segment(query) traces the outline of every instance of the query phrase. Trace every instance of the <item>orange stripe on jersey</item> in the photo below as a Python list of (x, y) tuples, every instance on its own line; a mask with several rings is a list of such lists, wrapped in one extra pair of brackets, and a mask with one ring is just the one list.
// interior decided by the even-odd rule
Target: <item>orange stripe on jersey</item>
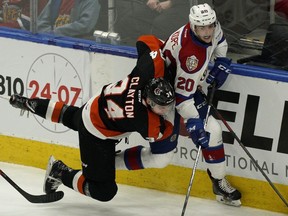
[(148, 113), (148, 137), (150, 138), (154, 138), (155, 140), (155, 141), (159, 139), (160, 127), (160, 119), (158, 115), (149, 110)]
[(171, 135), (173, 131), (173, 126), (171, 122), (165, 120), (165, 130), (163, 136), (158, 140), (162, 140), (165, 139)]
[(60, 102), (56, 102), (56, 103), (53, 110), (51, 118), (51, 121), (54, 122), (58, 123), (60, 118), (61, 111), (64, 105), (64, 103)]
[(162, 57), (161, 47), (163, 44), (163, 42), (161, 41), (156, 37), (152, 35), (143, 35), (138, 38), (138, 41), (145, 43), (149, 48), (152, 53), (151, 54), (154, 64), (154, 68), (155, 72), (154, 77), (156, 78), (160, 77), (164, 77), (165, 67), (165, 63), (163, 58)]
[(143, 35), (139, 37), (137, 41), (140, 41), (145, 43), (150, 49), (151, 50), (159, 50), (163, 44), (163, 42), (158, 39), (158, 38), (153, 35)]
[(90, 118), (92, 123), (97, 130), (101, 132), (104, 136), (109, 137), (118, 136), (124, 133), (121, 132), (108, 129), (103, 122), (99, 114), (99, 108), (98, 101), (100, 96), (99, 96), (95, 98), (91, 105), (90, 114)]
[(78, 191), (82, 194), (84, 194), (83, 188), (84, 180), (85, 182), (85, 177), (82, 175), (81, 175), (78, 180), (77, 183), (77, 187)]

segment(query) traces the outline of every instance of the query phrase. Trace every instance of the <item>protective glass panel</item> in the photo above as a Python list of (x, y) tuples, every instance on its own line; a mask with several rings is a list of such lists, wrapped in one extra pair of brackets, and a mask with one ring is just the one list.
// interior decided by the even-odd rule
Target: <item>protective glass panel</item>
[[(61, 36), (65, 36), (93, 41), (94, 42), (130, 46), (135, 47), (136, 40), (140, 35), (147, 34), (153, 34), (165, 41), (171, 34), (182, 26), (188, 23), (189, 11), (192, 5), (207, 3), (216, 11), (217, 18), (221, 25), (229, 45), (228, 56), (239, 63), (247, 62), (252, 59), (244, 59), (258, 54), (267, 63), (266, 55), (273, 55), (272, 63), (279, 64), (279, 56), (287, 55), (288, 49), (287, 40), (288, 36), (288, 0), (208, 0), (204, 1), (198, 0), (61, 0), (0, 0), (1, 11), (0, 18), (0, 26), (11, 28), (16, 28), (36, 32), (46, 33)], [(280, 64), (284, 61), (280, 58)]]

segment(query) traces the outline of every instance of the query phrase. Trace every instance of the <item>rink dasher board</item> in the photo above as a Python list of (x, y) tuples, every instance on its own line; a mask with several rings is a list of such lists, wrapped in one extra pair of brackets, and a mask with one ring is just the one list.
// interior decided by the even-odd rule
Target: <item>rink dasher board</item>
[[(84, 50), (67, 48), (6, 38), (0, 38), (0, 44), (6, 52), (0, 60), (3, 72), (0, 76), (1, 96), (9, 97), (13, 93), (22, 93), (27, 96), (41, 94), (46, 96), (49, 92), (54, 99), (60, 99), (76, 105), (81, 105), (94, 93), (105, 84), (116, 81), (125, 77), (135, 65), (136, 61), (135, 57), (119, 56), (103, 52), (91, 52)], [(217, 108), (229, 112), (228, 118), (233, 119), (229, 123), (248, 148), (272, 181), (287, 189), (287, 165), (280, 161), (285, 161), (288, 150), (285, 144), (288, 134), (284, 132), (288, 123), (285, 115), (287, 111), (287, 82), (283, 77), (283, 81), (275, 80), (272, 73), (264, 78), (257, 75), (259, 68), (255, 68), (255, 76), (253, 76), (253, 70), (249, 67), (249, 76), (242, 75), (243, 67), (239, 68), (235, 65), (235, 69), (221, 90), (218, 94)], [(1, 138), (1, 144), (5, 150), (8, 144), (10, 149), (2, 151), (1, 159), (11, 162), (17, 162), (43, 168), (49, 153), (43, 146), (49, 146), (57, 154), (64, 154), (57, 151), (67, 151), (67, 147), (71, 152), (78, 148), (77, 134), (60, 126), (38, 118), (33, 115), (19, 117), (19, 111), (11, 108), (7, 101), (0, 99), (0, 104), (4, 111), (0, 113), (2, 121), (6, 124), (0, 124)], [(240, 179), (265, 182), (261, 174), (257, 171), (236, 141), (229, 140), (225, 145), (227, 172), (236, 182)], [(172, 165), (172, 169), (189, 170), (193, 165), (196, 149), (189, 139), (185, 136), (180, 136), (178, 145)], [(130, 146), (142, 144), (147, 145), (146, 141), (133, 134), (130, 138)], [(29, 162), (17, 158), (17, 154), (21, 155), (24, 151), (16, 151), (24, 148), (29, 156)], [(199, 165), (200, 174), (206, 177), (205, 173), (206, 165), (202, 158)], [(64, 155), (68, 161), (77, 161), (76, 154)], [(183, 182), (183, 188), (177, 191), (177, 185), (172, 189), (166, 188), (175, 192), (185, 193), (185, 185)], [(210, 187), (205, 196), (213, 198)], [(19, 137), (23, 144), (20, 148), (16, 142)], [(127, 148), (127, 144), (121, 143), (118, 148)], [(121, 181), (128, 183), (134, 180), (126, 180), (120, 177)], [(30, 154), (37, 154), (37, 160), (33, 158)], [(12, 155), (13, 144), (17, 147)], [(32, 146), (25, 140), (32, 140)], [(275, 201), (281, 204), (276, 196)], [(228, 132), (222, 124), (224, 132)], [(138, 184), (137, 180), (130, 184)], [(74, 97), (77, 92), (78, 98)], [(245, 204), (245, 197), (242, 203)]]

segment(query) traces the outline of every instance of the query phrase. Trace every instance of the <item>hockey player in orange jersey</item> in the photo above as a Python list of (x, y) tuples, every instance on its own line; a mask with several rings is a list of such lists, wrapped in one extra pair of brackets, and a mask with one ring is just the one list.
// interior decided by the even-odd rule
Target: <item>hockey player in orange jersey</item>
[(65, 165), (61, 160), (56, 160), (52, 155), (49, 159), (45, 177), (44, 188), (44, 193), (52, 193), (62, 184), (80, 193), (100, 201), (109, 201), (117, 194), (117, 185), (115, 181), (115, 145), (123, 138), (127, 137), (133, 132), (138, 132), (142, 137), (150, 142), (153, 142), (164, 139), (171, 135), (173, 128), (173, 122), (166, 120), (163, 116), (173, 111), (175, 97), (173, 88), (168, 81), (163, 78), (165, 70), (165, 64), (163, 59), (160, 54), (159, 48), (160, 44), (154, 43), (147, 44), (141, 40), (137, 42), (138, 54), (138, 58), (137, 65), (126, 78), (115, 83), (106, 85), (93, 97), (81, 107), (70, 106), (61, 102), (42, 98), (27, 98), (16, 94), (11, 96), (10, 103), (13, 107), (23, 110), (29, 111), (48, 120), (62, 124), (78, 132), (80, 153), (82, 165), (82, 170), (76, 170)]

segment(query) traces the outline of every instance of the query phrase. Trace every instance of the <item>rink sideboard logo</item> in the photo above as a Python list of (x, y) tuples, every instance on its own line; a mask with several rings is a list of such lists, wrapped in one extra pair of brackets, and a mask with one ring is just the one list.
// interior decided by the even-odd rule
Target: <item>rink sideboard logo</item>
[[(5, 76), (0, 75), (0, 95), (5, 95), (10, 96), (15, 93), (23, 95), (32, 98), (38, 97), (56, 100), (71, 105), (79, 106), (83, 104), (83, 88), (81, 79), (76, 69), (71, 62), (61, 55), (54, 53), (47, 53), (42, 55), (41, 55), (33, 61), (27, 75), (26, 82), (18, 77)], [(53, 123), (49, 121), (44, 120), (37, 116), (33, 115), (37, 122), (46, 129), (54, 133), (62, 133), (70, 130), (61, 125)]]
[[(262, 97), (252, 94), (242, 95), (237, 92), (218, 90), (215, 95), (213, 103), (218, 109), (222, 115), (234, 130), (234, 124), (241, 128), (237, 132), (237, 136), (241, 139), (245, 146), (266, 151), (274, 151), (278, 153), (288, 154), (288, 101), (282, 100), (280, 104), (275, 104), (275, 109), (268, 110), (262, 109), (271, 102), (273, 98), (270, 101), (266, 99), (266, 94)], [(0, 74), (0, 95), (9, 96), (16, 93), (30, 97), (34, 97), (51, 98), (69, 104), (79, 106), (83, 104), (83, 86), (79, 75), (73, 64), (64, 57), (58, 54), (52, 53), (47, 53), (36, 58), (31, 64), (25, 78), (7, 76)], [(228, 131), (223, 131), (223, 140), (225, 144), (232, 145), (235, 141), (233, 136)], [(230, 109), (221, 110), (221, 103), (229, 104), (233, 107), (240, 107), (237, 112)], [(44, 127), (53, 132), (64, 132), (58, 128), (56, 130), (54, 124), (47, 121), (47, 125), (53, 125)], [(276, 131), (274, 135), (264, 132), (259, 135), (259, 131), (262, 132), (263, 128)], [(263, 118), (268, 119), (266, 125), (256, 124)], [(240, 102), (240, 96), (246, 100)], [(43, 126), (42, 119), (38, 122)], [(273, 122), (269, 125), (271, 119)]]
[[(226, 167), (231, 167), (229, 168), (244, 170), (248, 170), (251, 172), (260, 172), (253, 162), (252, 161), (252, 160), (246, 157), (231, 155), (226, 153), (225, 156), (225, 163)], [(277, 176), (283, 176), (288, 177), (288, 165), (283, 164), (279, 165), (277, 162), (265, 161), (265, 159), (261, 158), (261, 161), (256, 159), (257, 162), (261, 169), (265, 172), (270, 175)], [(180, 146), (182, 147), (177, 147), (174, 153), (178, 155), (180, 159), (185, 160), (191, 160), (195, 161), (197, 156), (198, 150), (199, 149), (194, 148), (190, 149), (189, 148)], [(205, 160), (202, 154), (200, 157), (200, 161), (205, 164)]]
[[(274, 104), (277, 109), (271, 110), (267, 110), (260, 116), (268, 119), (268, 124), (262, 125), (257, 123), (259, 113), (259, 110), (266, 110), (261, 107), (266, 105), (262, 103), (260, 106), (261, 97), (254, 95), (247, 95), (247, 97), (245, 105), (244, 116), (242, 124), (241, 135), (242, 136), (238, 135), (247, 148), (248, 147), (269, 151), (271, 151), (273, 146), (273, 138), (269, 137), (269, 133), (265, 136), (259, 136), (255, 135), (256, 125), (258, 126), (257, 130), (260, 131), (264, 128), (268, 128), (271, 132), (275, 130), (275, 126), (279, 126), (279, 130), (277, 130), (278, 144), (276, 150), (279, 153), (283, 153), (288, 154), (288, 144), (287, 146), (288, 138), (288, 101), (284, 101), (284, 107), (279, 107), (281, 106)], [(240, 93), (218, 90), (215, 95), (214, 106), (217, 107), (218, 103), (222, 101), (234, 104), (239, 104)], [(218, 109), (226, 121), (231, 123), (236, 122), (237, 113), (235, 112), (225, 110), (225, 111)], [(232, 134), (224, 131), (223, 134), (223, 142), (227, 144), (234, 144), (234, 138)], [(281, 116), (281, 119), (277, 119), (282, 125), (276, 125), (270, 124), (269, 118), (273, 120), (277, 116)], [(282, 111), (283, 108), (283, 113), (280, 115), (275, 115), (275, 111), (276, 112)], [(272, 99), (270, 103), (274, 103)]]
[[(248, 95), (244, 105), (240, 103), (240, 93), (230, 91), (218, 90), (214, 96), (213, 104), (217, 108), (219, 104), (223, 103), (228, 104), (233, 104), (233, 107), (238, 106), (244, 107), (244, 111), (241, 107), (242, 110), (237, 112), (228, 110), (228, 109), (223, 110), (219, 107), (218, 110), (229, 125), (233, 127), (233, 123), (237, 123), (238, 126), (241, 127), (241, 133), (237, 134), (246, 147), (249, 147), (266, 151), (272, 151), (273, 144), (278, 146), (275, 148), (277, 153), (281, 153), (288, 154), (288, 132), (288, 101), (283, 101), (283, 108), (278, 105), (276, 110), (270, 110), (266, 113), (262, 113), (261, 116), (267, 118), (269, 123), (269, 119), (274, 119), (276, 115), (274, 114), (280, 110), (283, 113), (276, 116), (281, 116), (281, 119), (277, 119), (278, 124), (269, 124), (261, 125), (256, 123), (259, 119), (260, 110), (263, 111), (264, 104), (262, 102), (260, 106), (261, 97), (254, 95)], [(236, 141), (231, 133), (227, 131), (225, 127), (223, 127), (223, 142), (226, 144), (231, 145), (236, 142)], [(275, 127), (280, 128), (276, 131), (277, 135), (274, 138), (268, 134), (264, 136), (255, 135), (257, 130), (261, 132), (264, 128), (268, 128), (268, 130), (272, 131), (276, 130)], [(239, 113), (240, 111), (242, 116), (244, 114), (242, 123), (237, 116), (241, 114)], [(180, 135), (187, 136), (186, 130), (182, 130), (183, 132), (181, 135), (181, 129), (180, 128)], [(181, 128), (184, 128), (186, 127), (182, 125)], [(216, 119), (218, 119), (216, 115), (214, 115)]]
[[(276, 95), (266, 95), (262, 97), (251, 94), (228, 91), (218, 90), (214, 97), (213, 104), (218, 110), (237, 135), (252, 154), (254, 158), (262, 170), (269, 175), (275, 177), (274, 181), (280, 183), (285, 183), (288, 176), (288, 164), (283, 162), (287, 156), (288, 150), (288, 102), (279, 98), (288, 98), (279, 94), (277, 98), (270, 98)], [(255, 173), (261, 173), (258, 169), (233, 137), (223, 125), (223, 141), (225, 144), (225, 164), (234, 174), (242, 176), (242, 170), (247, 176), (255, 178)], [(198, 151), (195, 146), (187, 146), (187, 140), (183, 134), (181, 140), (174, 153), (178, 156), (176, 158), (177, 163), (189, 165), (190, 167), (191, 161), (195, 161)], [(205, 164), (203, 156), (199, 160)]]

